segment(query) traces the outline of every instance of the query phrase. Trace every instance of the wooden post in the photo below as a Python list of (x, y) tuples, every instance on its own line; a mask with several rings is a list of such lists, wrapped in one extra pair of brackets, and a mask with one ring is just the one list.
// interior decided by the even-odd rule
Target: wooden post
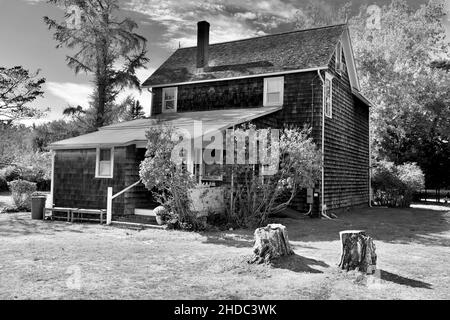
[[(50, 208), (52, 208), (53, 207), (55, 202), (54, 199), (54, 192), (55, 170), (55, 163), (56, 151), (51, 151), (52, 162), (51, 167), (51, 184), (50, 189), (51, 187), (50, 194)], [(45, 217), (45, 214), (44, 215)]]
[(112, 218), (112, 205), (113, 195), (113, 191), (112, 187), (108, 187), (107, 192), (107, 211), (106, 224), (109, 225), (111, 224)]
[(365, 231), (361, 230), (348, 230), (339, 232), (342, 247), (341, 248), (341, 260), (339, 264), (340, 268), (347, 271), (352, 270), (356, 270), (368, 274), (373, 274), (376, 269), (376, 262), (377, 258), (375, 245), (373, 242), (372, 238), (366, 235)]

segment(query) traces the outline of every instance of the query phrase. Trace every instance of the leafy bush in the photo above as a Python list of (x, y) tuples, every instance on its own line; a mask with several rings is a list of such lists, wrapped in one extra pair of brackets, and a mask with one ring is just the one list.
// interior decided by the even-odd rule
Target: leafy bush
[(20, 210), (14, 205), (8, 205), (2, 208), (0, 208), (0, 213), (13, 213), (20, 212)]
[(8, 191), (8, 187), (6, 179), (2, 176), (0, 174), (0, 192), (4, 191)]
[(20, 210), (25, 210), (29, 211), (31, 208), (31, 198), (32, 194), (36, 191), (36, 183), (24, 180), (16, 180), (8, 183), (9, 188), (11, 191), (13, 200), (16, 207)]
[[(272, 172), (267, 172), (263, 175), (259, 172), (264, 167), (260, 164), (256, 166), (238, 164), (226, 165), (228, 172), (237, 178), (232, 188), (233, 198), (227, 199), (229, 203), (229, 224), (243, 226), (265, 225), (269, 217), (286, 209), (301, 189), (314, 187), (320, 177), (321, 167), (321, 154), (310, 136), (310, 129), (294, 128), (287, 128), (279, 131), (279, 141), (272, 141), (267, 147), (268, 154), (276, 154), (280, 156), (276, 158), (267, 155), (265, 160), (274, 168)], [(245, 137), (249, 137), (249, 129), (255, 130), (257, 136), (267, 136), (267, 131), (257, 130), (251, 127), (235, 130), (235, 137), (242, 141)], [(244, 148), (240, 148), (234, 156), (247, 159), (251, 145), (246, 143)]]
[(0, 165), (5, 164), (9, 164), (21, 159), (24, 155), (29, 153), (33, 153), (31, 144), (31, 140), (33, 135), (33, 128), (23, 125), (6, 125), (0, 122)]
[(412, 201), (414, 192), (424, 188), (424, 175), (419, 166), (415, 163), (405, 163), (401, 165), (396, 165), (392, 162), (386, 161), (381, 161), (376, 164), (372, 177), (372, 186), (374, 190), (374, 204), (383, 205), (393, 207), (409, 207)]
[(11, 166), (8, 166), (0, 170), (0, 177), (1, 177), (8, 182), (10, 182), (19, 179), (21, 176), (21, 169), (16, 166)]
[(20, 164), (8, 166), (0, 170), (0, 176), (8, 182), (16, 180), (24, 180), (37, 183), (37, 189), (41, 191), (49, 191), (51, 182), (51, 152), (37, 152), (35, 153), (30, 153), (21, 157)]
[[(281, 131), (280, 140), (271, 141), (270, 148), (270, 154), (275, 151), (274, 147), (279, 147), (279, 153), (270, 161), (276, 169), (269, 175), (261, 176), (255, 169), (256, 165), (226, 164), (220, 168), (229, 178), (233, 174), (235, 178), (233, 185), (233, 198), (224, 200), (229, 209), (226, 223), (234, 226), (261, 225), (266, 223), (269, 216), (287, 208), (299, 190), (308, 187), (313, 187), (320, 175), (321, 161), (320, 153), (309, 136), (310, 131), (306, 129), (292, 128)], [(200, 217), (192, 206), (192, 198), (189, 191), (197, 186), (195, 176), (186, 170), (181, 164), (174, 162), (172, 155), (176, 155), (179, 140), (174, 129), (168, 127), (150, 128), (147, 134), (148, 144), (146, 158), (140, 165), (140, 176), (147, 189), (153, 191), (154, 197), (160, 203), (178, 216), (178, 224), (180, 228), (191, 230), (202, 230), (206, 228), (207, 217)], [(246, 129), (235, 130), (235, 141), (247, 141), (245, 148), (234, 148), (236, 157), (247, 159), (251, 145), (247, 142), (250, 136)], [(264, 139), (263, 135), (270, 131), (255, 130)], [(232, 192), (225, 192), (227, 197)]]
[(178, 218), (179, 225), (182, 227), (186, 225), (195, 230), (200, 230), (202, 225), (198, 219), (196, 213), (190, 210), (190, 200), (188, 194), (188, 190), (194, 186), (194, 180), (190, 173), (185, 170), (179, 165), (173, 161), (171, 155), (177, 143), (173, 138), (175, 133), (175, 129), (171, 127), (166, 126), (158, 128), (151, 128), (147, 131), (146, 136), (148, 140), (146, 158), (140, 165), (140, 176), (147, 189), (151, 191), (157, 202), (175, 214)]

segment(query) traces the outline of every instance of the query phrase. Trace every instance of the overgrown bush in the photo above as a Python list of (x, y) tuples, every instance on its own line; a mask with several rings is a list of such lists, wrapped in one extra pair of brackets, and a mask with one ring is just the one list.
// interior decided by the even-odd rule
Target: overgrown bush
[(187, 226), (187, 229), (197, 230), (202, 229), (202, 223), (197, 217), (196, 213), (190, 210), (190, 200), (187, 191), (195, 185), (193, 177), (180, 165), (173, 161), (172, 157), (172, 153), (177, 143), (175, 129), (167, 126), (163, 126), (158, 128), (150, 128), (146, 134), (148, 140), (146, 158), (140, 165), (140, 176), (147, 189), (151, 191), (156, 201), (178, 216), (179, 227)]
[(20, 210), (14, 205), (7, 205), (2, 208), (0, 208), (0, 213), (13, 213), (20, 212)]
[(8, 191), (8, 187), (6, 179), (2, 176), (0, 174), (0, 192), (7, 191)]
[[(235, 164), (226, 166), (228, 173), (236, 177), (236, 181), (231, 187), (233, 196), (228, 198), (229, 206), (229, 224), (241, 226), (258, 226), (265, 225), (269, 217), (286, 209), (301, 189), (314, 187), (320, 177), (321, 167), (321, 155), (310, 135), (310, 129), (293, 127), (279, 130), (279, 140), (270, 142), (267, 146), (267, 152), (259, 153), (261, 163), (270, 163), (273, 169), (271, 173), (261, 175), (262, 165), (250, 165)], [(243, 141), (243, 137), (249, 137), (249, 129), (253, 131), (260, 138), (271, 134), (270, 130), (257, 130), (252, 126), (235, 130), (235, 139)], [(246, 148), (235, 148), (236, 157), (248, 158), (250, 146), (247, 139)], [(275, 159), (271, 154), (278, 154)]]
[[(314, 186), (320, 176), (321, 162), (321, 155), (313, 142), (308, 129), (293, 128), (281, 130), (279, 136), (267, 144), (265, 134), (270, 136), (275, 131), (265, 130), (256, 130), (253, 125), (246, 128), (235, 130), (234, 142), (245, 141), (244, 146), (240, 145), (235, 147), (235, 164), (224, 164), (220, 170), (227, 176), (226, 180), (233, 176), (233, 183), (225, 194), (225, 204), (229, 207), (223, 223), (234, 227), (265, 224), (270, 216), (287, 208), (300, 189)], [(194, 230), (205, 229), (208, 217), (200, 217), (193, 211), (189, 194), (189, 190), (196, 186), (196, 177), (182, 165), (173, 159), (174, 154), (186, 160), (188, 152), (182, 156), (177, 154), (181, 150), (178, 144), (179, 140), (174, 129), (166, 127), (150, 129), (147, 133), (148, 144), (146, 158), (140, 165), (140, 176), (147, 189), (152, 190), (155, 198), (160, 203), (179, 217), (179, 226), (184, 229)], [(263, 164), (270, 163), (274, 169), (270, 175), (260, 175), (257, 168), (258, 164), (248, 163), (248, 158), (251, 148), (249, 140), (253, 133), (257, 134), (259, 143), (255, 139), (253, 146), (260, 145), (270, 149), (266, 152), (257, 152)], [(236, 159), (247, 159), (244, 165)], [(269, 155), (270, 159), (261, 159)], [(259, 171), (263, 168), (261, 164)]]
[(414, 192), (424, 188), (424, 175), (419, 166), (415, 163), (405, 163), (401, 165), (396, 165), (392, 162), (388, 161), (380, 161), (375, 166), (372, 176), (372, 184), (374, 195), (374, 204), (393, 207), (409, 207), (412, 201)]
[(37, 152), (35, 153), (30, 153), (21, 157), (20, 161), (17, 161), (16, 165), (10, 165), (0, 170), (0, 180), (3, 179), (9, 182), (16, 180), (24, 180), (36, 183), (38, 191), (49, 191), (51, 182), (51, 152)]
[(20, 210), (24, 210), (29, 211), (31, 208), (31, 198), (32, 194), (36, 191), (36, 183), (24, 180), (16, 180), (8, 183), (9, 189), (11, 190), (13, 201), (16, 207)]
[(19, 179), (21, 176), (21, 169), (16, 166), (15, 166), (9, 165), (11, 166), (7, 166), (0, 170), (0, 177), (4, 179), (5, 181), (10, 182)]

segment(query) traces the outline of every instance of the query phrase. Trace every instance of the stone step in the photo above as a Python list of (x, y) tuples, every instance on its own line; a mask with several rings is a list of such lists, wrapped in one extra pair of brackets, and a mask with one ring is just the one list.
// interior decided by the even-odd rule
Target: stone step
[(162, 225), (143, 223), (128, 222), (120, 221), (112, 221), (111, 224), (112, 226), (122, 228), (130, 229), (134, 230), (153, 229), (166, 230), (168, 226)]

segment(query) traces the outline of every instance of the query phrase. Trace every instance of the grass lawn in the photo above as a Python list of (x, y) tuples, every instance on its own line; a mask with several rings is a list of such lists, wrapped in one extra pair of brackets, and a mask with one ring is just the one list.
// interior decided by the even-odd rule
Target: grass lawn
[[(414, 208), (401, 210), (378, 208), (354, 210), (340, 215), (339, 220), (279, 219), (287, 227), (296, 255), (271, 266), (246, 264), (245, 260), (251, 252), (253, 232), (249, 230), (209, 233), (196, 233), (156, 230), (135, 231), (97, 225), (34, 221), (29, 218), (30, 213), (0, 214), (0, 299), (95, 299), (104, 298), (141, 299), (450, 299), (450, 207), (417, 204)], [(362, 277), (352, 272), (348, 273), (337, 270), (340, 253), (339, 230), (364, 228), (374, 239), (377, 248), (379, 276)], [(70, 286), (74, 273), (80, 275), (80, 289)]]

